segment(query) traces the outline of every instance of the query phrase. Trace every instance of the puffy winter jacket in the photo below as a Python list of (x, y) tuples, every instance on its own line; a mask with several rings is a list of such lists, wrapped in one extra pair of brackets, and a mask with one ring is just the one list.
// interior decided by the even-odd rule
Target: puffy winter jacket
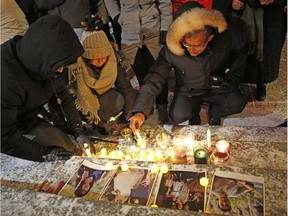
[(69, 93), (65, 83), (61, 76), (55, 76), (55, 72), (62, 66), (68, 65), (76, 60), (84, 51), (76, 35), (68, 23), (59, 17), (48, 15), (39, 19), (31, 25), (27, 32), (24, 36), (17, 36), (1, 45), (1, 138), (1, 152), (23, 158), (37, 160), (38, 155), (44, 155), (47, 148), (23, 136), (28, 131), (36, 124), (40, 107), (49, 102), (56, 110), (60, 110), (55, 93), (57, 92), (58, 96), (62, 101), (62, 106), (68, 120), (67, 125), (70, 132), (78, 125), (82, 123), (81, 119), (75, 107), (73, 99)]

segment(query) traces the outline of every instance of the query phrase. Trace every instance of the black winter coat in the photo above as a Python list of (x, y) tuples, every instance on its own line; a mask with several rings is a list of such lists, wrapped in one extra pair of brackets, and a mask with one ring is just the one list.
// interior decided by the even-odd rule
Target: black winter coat
[(246, 56), (244, 50), (241, 45), (240, 39), (238, 34), (229, 30), (227, 30), (222, 33), (215, 36), (213, 40), (209, 42), (208, 46), (204, 52), (197, 57), (193, 57), (187, 52), (182, 56), (178, 56), (169, 51), (169, 50), (165, 45), (162, 49), (156, 61), (145, 78), (142, 85), (136, 100), (134, 108), (131, 111), (131, 113), (141, 112), (148, 116), (156, 96), (161, 92), (163, 85), (166, 81), (172, 68), (174, 68), (176, 81), (175, 94), (181, 95), (194, 96), (210, 93), (209, 84), (209, 75), (215, 75), (220, 76), (230, 81), (237, 88), (241, 79), (241, 77), (245, 69), (245, 64)]
[(35, 160), (39, 160), (38, 156), (46, 153), (47, 148), (23, 136), (26, 133), (36, 124), (40, 107), (49, 102), (55, 109), (60, 110), (55, 94), (56, 92), (62, 101), (62, 106), (68, 120), (67, 125), (68, 130), (73, 131), (77, 124), (82, 124), (81, 119), (75, 107), (73, 99), (69, 93), (65, 83), (61, 76), (55, 76), (55, 72), (61, 67), (69, 64), (75, 61), (84, 51), (76, 35), (68, 23), (59, 17), (49, 15), (39, 19), (31, 25), (27, 32), (23, 37), (17, 36), (1, 45), (1, 130), (1, 152), (23, 158)]

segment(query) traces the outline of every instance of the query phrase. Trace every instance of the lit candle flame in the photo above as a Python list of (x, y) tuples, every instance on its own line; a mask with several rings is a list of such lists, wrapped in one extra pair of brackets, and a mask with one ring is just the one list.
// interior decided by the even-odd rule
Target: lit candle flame
[(207, 178), (203, 177), (201, 178), (200, 179), (200, 185), (204, 187), (205, 187), (209, 184), (209, 180)]
[(139, 141), (142, 140), (139, 130), (138, 129), (135, 133), (136, 136)]
[(85, 152), (88, 157), (92, 157), (92, 155), (88, 144), (86, 143), (82, 144), (84, 145)]

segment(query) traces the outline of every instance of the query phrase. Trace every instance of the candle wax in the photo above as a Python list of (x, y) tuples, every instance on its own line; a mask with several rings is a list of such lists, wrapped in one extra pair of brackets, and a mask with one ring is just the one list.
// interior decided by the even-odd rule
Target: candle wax
[(208, 160), (207, 159), (208, 153), (207, 153), (208, 151), (206, 147), (202, 146), (197, 146), (199, 147), (194, 148), (194, 160), (195, 164), (207, 164)]

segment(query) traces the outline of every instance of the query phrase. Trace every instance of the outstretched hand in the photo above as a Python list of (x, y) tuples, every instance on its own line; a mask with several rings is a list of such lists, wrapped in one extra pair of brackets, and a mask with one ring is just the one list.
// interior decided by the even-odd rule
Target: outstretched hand
[(142, 113), (137, 113), (134, 115), (129, 119), (130, 121), (129, 127), (132, 129), (133, 134), (136, 134), (136, 131), (139, 131), (142, 124), (144, 123), (145, 119), (145, 115)]
[(77, 142), (79, 146), (84, 153), (86, 153), (86, 149), (89, 149), (92, 155), (95, 154), (95, 149), (93, 144), (91, 140), (88, 136), (83, 133), (81, 133), (76, 139)]

